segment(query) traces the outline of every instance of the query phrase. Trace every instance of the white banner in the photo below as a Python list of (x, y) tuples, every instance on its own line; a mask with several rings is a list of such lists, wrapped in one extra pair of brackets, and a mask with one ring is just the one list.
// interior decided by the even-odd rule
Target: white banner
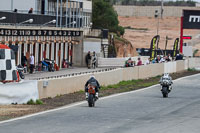
[(29, 80), (27, 81), (22, 81), (18, 83), (17, 82), (2, 84), (4, 83), (0, 83), (0, 104), (9, 104), (14, 103), (21, 104), (26, 103), (31, 99), (35, 100), (34, 101), (39, 98), (38, 87), (38, 82), (33, 80)]

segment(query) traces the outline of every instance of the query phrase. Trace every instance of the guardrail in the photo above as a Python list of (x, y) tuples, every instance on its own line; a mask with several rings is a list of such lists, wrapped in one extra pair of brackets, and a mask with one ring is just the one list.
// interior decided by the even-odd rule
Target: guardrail
[(51, 76), (40, 78), (34, 78), (30, 80), (40, 80), (51, 79), (55, 79), (67, 77), (78, 76), (88, 74), (92, 74), (100, 72), (104, 72), (117, 69), (118, 68), (105, 68), (105, 69), (90, 71), (82, 72), (78, 72), (70, 74), (61, 75), (55, 76)]

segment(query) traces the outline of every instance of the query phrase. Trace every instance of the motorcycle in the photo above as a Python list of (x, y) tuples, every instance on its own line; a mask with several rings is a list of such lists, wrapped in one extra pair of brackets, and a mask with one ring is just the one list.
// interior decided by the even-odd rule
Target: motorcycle
[(169, 96), (167, 95), (171, 92), (172, 86), (171, 87), (172, 83), (172, 82), (170, 78), (166, 77), (162, 77), (160, 81), (161, 89), (161, 91), (164, 99), (165, 98)]
[(55, 63), (54, 60), (46, 59), (43, 61), (42, 60), (42, 64), (48, 67), (48, 71), (53, 72), (55, 71), (54, 66)]
[(24, 68), (20, 65), (19, 64), (16, 68), (17, 72), (18, 72), (21, 79), (25, 79), (25, 76), (23, 72), (24, 72)]
[(88, 100), (87, 98), (88, 102), (88, 106), (90, 107), (94, 107), (95, 106), (95, 102), (97, 99), (95, 95), (96, 95), (95, 86), (91, 84), (89, 84), (88, 87)]

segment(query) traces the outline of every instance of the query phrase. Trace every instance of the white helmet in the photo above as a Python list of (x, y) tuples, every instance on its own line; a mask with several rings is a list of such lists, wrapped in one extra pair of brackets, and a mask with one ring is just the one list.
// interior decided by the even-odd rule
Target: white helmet
[(164, 73), (163, 77), (169, 77), (169, 73)]
[(93, 75), (91, 75), (90, 78), (95, 78), (95, 76)]

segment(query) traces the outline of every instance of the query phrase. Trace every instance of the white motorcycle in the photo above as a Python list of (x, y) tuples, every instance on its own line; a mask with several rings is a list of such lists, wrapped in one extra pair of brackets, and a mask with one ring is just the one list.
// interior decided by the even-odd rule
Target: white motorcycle
[(171, 78), (168, 73), (165, 73), (161, 78), (159, 82), (161, 86), (161, 91), (164, 99), (165, 98), (169, 96), (167, 95), (171, 92), (172, 88), (172, 85), (173, 83)]

